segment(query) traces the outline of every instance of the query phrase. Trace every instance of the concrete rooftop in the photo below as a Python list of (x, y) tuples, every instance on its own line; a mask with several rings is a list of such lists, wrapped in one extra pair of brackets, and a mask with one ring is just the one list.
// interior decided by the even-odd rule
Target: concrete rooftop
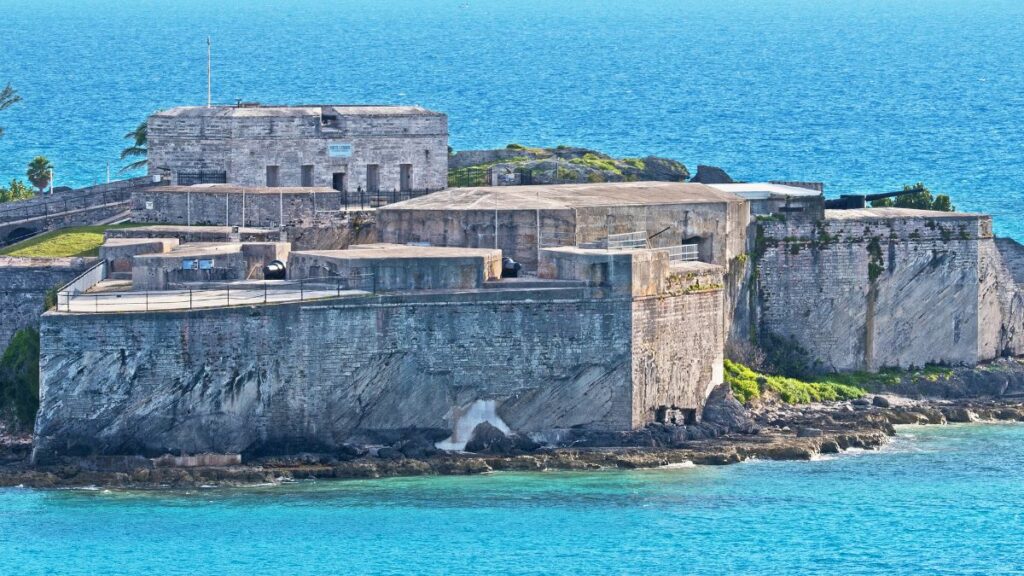
[(248, 187), (235, 184), (197, 184), (186, 186), (173, 185), (165, 186), (156, 186), (145, 189), (147, 193), (157, 193), (164, 192), (175, 193), (194, 192), (242, 194), (298, 194), (323, 193), (338, 194), (337, 190), (327, 187), (268, 187), (264, 186)]
[(451, 188), (421, 197), (382, 207), (378, 210), (515, 210), (564, 209), (590, 207), (695, 204), (743, 202), (738, 196), (697, 183), (665, 182), (617, 182), (606, 183)]
[(830, 209), (825, 210), (825, 218), (829, 220), (852, 220), (898, 218), (944, 218), (948, 219), (965, 218), (988, 218), (986, 214), (972, 213), (949, 212), (890, 207), (884, 208), (871, 208), (840, 210)]
[(323, 114), (332, 114), (340, 116), (397, 116), (440, 115), (440, 113), (417, 106), (326, 104), (315, 104), (311, 105), (271, 105), (245, 106), (223, 105), (210, 107), (200, 106), (181, 106), (158, 112), (153, 116), (162, 117), (290, 117), (319, 116)]
[(485, 248), (469, 248), (426, 246), (419, 246), (383, 243), (363, 245), (352, 245), (349, 249), (341, 250), (309, 250), (297, 251), (293, 253), (331, 258), (348, 259), (443, 259), (466, 257), (491, 257), (500, 250)]
[(810, 189), (780, 184), (762, 183), (745, 183), (711, 184), (709, 186), (721, 191), (736, 194), (748, 200), (762, 200), (774, 197), (809, 197), (822, 196), (821, 192)]

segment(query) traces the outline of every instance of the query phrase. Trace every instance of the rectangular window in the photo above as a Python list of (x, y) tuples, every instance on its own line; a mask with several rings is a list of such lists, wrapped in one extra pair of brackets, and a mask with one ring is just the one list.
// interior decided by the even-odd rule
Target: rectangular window
[(301, 187), (314, 187), (314, 165), (302, 165), (301, 170)]
[(400, 191), (404, 192), (408, 192), (412, 190), (412, 164), (400, 164)]
[(279, 175), (279, 166), (274, 165), (266, 167), (266, 187), (276, 187), (280, 186)]
[(380, 188), (379, 183), (379, 165), (375, 164), (368, 164), (366, 168), (366, 189), (368, 193), (378, 193)]

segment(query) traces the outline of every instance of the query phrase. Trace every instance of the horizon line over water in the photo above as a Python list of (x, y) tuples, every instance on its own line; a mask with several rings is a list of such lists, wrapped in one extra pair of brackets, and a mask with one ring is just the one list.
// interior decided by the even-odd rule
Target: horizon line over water
[(359, 574), (578, 574), (581, 565), (593, 573), (807, 574), (1018, 574), (1024, 571), (1022, 510), (1024, 506), (1024, 424), (970, 424), (899, 427), (901, 435), (881, 451), (853, 451), (810, 461), (751, 461), (734, 465), (623, 471), (500, 473), (478, 476), (449, 476), (308, 482), (272, 487), (170, 491), (0, 489), (0, 573), (39, 574), (138, 574), (159, 566), (161, 574), (249, 574), (276, 571)]
[(619, 156), (659, 155), (679, 159), (693, 171), (698, 163), (721, 166), (738, 180), (824, 180), (827, 195), (888, 191), (922, 180), (936, 193), (950, 194), (959, 209), (993, 214), (996, 233), (1024, 241), (1024, 132), (1019, 124), (1024, 110), (1024, 57), (1024, 4), (1015, 0), (841, 0), (824, 4), (813, 0), (654, 0), (639, 5), (621, 0), (553, 4), (540, 0), (441, 0), (437, 2), (352, 0), (327, 16), (313, 0), (252, 2), (181, 0), (169, 14), (166, 3), (153, 0), (129, 4), (105, 0), (5, 4), (6, 33), (0, 40), (0, 84), (12, 83), (25, 100), (0, 114), (0, 182), (23, 176), (27, 161), (41, 153), (54, 161), (57, 185), (85, 185), (104, 180), (108, 161), (116, 175), (124, 134), (157, 108), (206, 103), (206, 35), (213, 36), (213, 96), (215, 101), (383, 103), (419, 104), (448, 113), (453, 149), (491, 148), (514, 142), (535, 145), (581, 145)]

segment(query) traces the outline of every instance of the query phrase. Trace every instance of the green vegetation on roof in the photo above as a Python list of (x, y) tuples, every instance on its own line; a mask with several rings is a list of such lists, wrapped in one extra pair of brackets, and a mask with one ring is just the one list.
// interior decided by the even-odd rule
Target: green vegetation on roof
[(99, 247), (104, 241), (104, 231), (113, 228), (124, 228), (142, 225), (128, 223), (122, 224), (66, 228), (45, 233), (1, 249), (0, 256), (55, 258), (64, 257), (86, 257), (97, 256)]
[(731, 387), (734, 395), (740, 402), (745, 403), (758, 399), (766, 392), (774, 392), (783, 401), (787, 403), (800, 404), (821, 401), (836, 401), (862, 397), (867, 393), (864, 389), (838, 380), (843, 380), (842, 375), (830, 375), (821, 381), (809, 382), (786, 377), (758, 373), (742, 364), (725, 359), (724, 363), (725, 371), (725, 380)]

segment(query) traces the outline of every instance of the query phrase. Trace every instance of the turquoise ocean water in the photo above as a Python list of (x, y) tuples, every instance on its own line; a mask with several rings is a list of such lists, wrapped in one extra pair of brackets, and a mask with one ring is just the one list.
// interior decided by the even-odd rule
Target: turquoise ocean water
[[(0, 83), (17, 86), (25, 101), (0, 115), (0, 182), (20, 175), (32, 155), (45, 154), (56, 163), (58, 184), (81, 185), (104, 180), (107, 161), (116, 168), (122, 135), (154, 109), (205, 102), (205, 35), (214, 36), (214, 101), (415, 103), (448, 112), (455, 149), (501, 146), (510, 142), (583, 145), (622, 155), (655, 154), (723, 166), (740, 179), (821, 179), (831, 193), (883, 191), (922, 179), (936, 192), (951, 194), (960, 209), (993, 213), (997, 232), (1024, 240), (1024, 5), (1020, 0), (787, 0), (573, 1), (393, 0), (256, 2), (67, 0), (55, 1), (0, 0)], [(852, 453), (828, 460), (630, 472), (570, 473), (318, 483), (237, 490), (178, 493), (0, 490), (0, 574), (461, 574), (488, 573), (539, 574), (965, 574), (1024, 573), (1024, 426), (915, 428), (881, 453)]]
[(954, 197), (958, 208), (995, 214), (997, 232), (1024, 240), (1024, 3), (1019, 0), (528, 0), (352, 0), (225, 1), (209, 0), (0, 0), (0, 83), (12, 82), (26, 101), (0, 115), (8, 135), (0, 141), (0, 182), (21, 174), (32, 155), (47, 154), (56, 164), (58, 184), (85, 184), (104, 180), (106, 162), (116, 165), (122, 134), (155, 109), (206, 101), (205, 40), (209, 33), (214, 41), (214, 100), (229, 104), (240, 98), (271, 103), (352, 102), (417, 103), (449, 113), (452, 146), (457, 149), (502, 146), (510, 142), (583, 145), (622, 155), (658, 154), (678, 158), (692, 167), (699, 162), (721, 165), (740, 179), (821, 179), (830, 193), (884, 191), (919, 180)]
[(735, 574), (1024, 574), (1024, 425), (963, 425), (904, 428), (894, 443), (877, 452), (854, 452), (812, 462), (752, 462), (724, 467), (695, 467), (641, 471), (571, 472), (324, 482), (236, 490), (218, 489), (172, 492), (0, 490), (0, 575), (201, 574), (232, 575), (275, 574), (700, 574), (705, 576)]

